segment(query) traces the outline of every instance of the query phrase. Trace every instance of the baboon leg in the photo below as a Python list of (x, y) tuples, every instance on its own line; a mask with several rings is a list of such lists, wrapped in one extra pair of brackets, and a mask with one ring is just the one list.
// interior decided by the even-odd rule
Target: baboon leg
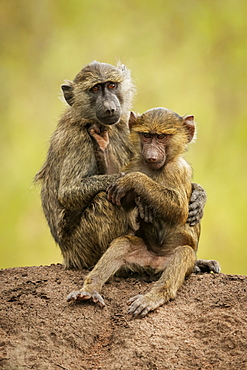
[(113, 240), (118, 237), (127, 233), (128, 227), (128, 222), (126, 214), (123, 209), (114, 205), (107, 200), (104, 192), (100, 192), (94, 199), (90, 206), (88, 206), (82, 214), (78, 223), (68, 236), (61, 239), (60, 245), (64, 259), (65, 266), (68, 268), (73, 268), (80, 269), (93, 267), (97, 262)]
[(105, 305), (104, 301), (100, 294), (102, 288), (105, 282), (112, 276), (122, 267), (124, 266), (132, 270), (136, 270), (136, 268), (144, 267), (148, 266), (158, 271), (163, 269), (167, 262), (167, 257), (163, 256), (158, 256), (149, 250), (142, 238), (132, 235), (125, 235), (114, 240), (93, 269), (88, 275), (85, 280), (82, 289), (78, 291), (71, 292), (68, 296), (67, 301), (77, 300), (86, 300), (91, 299), (93, 302), (103, 306)]
[[(131, 242), (130, 238), (128, 237), (120, 237), (113, 240), (109, 247), (106, 251), (102, 256), (93, 269), (88, 275), (85, 280), (81, 290), (70, 293), (67, 299), (68, 301), (75, 300), (84, 300), (91, 299), (94, 303), (98, 303), (102, 306), (105, 305), (104, 301), (100, 294), (102, 287), (106, 281), (118, 271), (126, 262), (126, 258), (130, 252)], [(133, 238), (140, 239), (135, 237)]]
[(139, 315), (143, 317), (150, 311), (152, 311), (171, 299), (174, 299), (178, 290), (184, 282), (185, 277), (191, 273), (193, 269), (196, 258), (195, 252), (191, 247), (186, 245), (187, 246), (180, 246), (175, 249), (173, 254), (169, 258), (169, 260), (164, 267), (165, 269), (160, 278), (153, 286), (150, 292), (144, 295), (139, 295), (132, 297), (129, 301), (130, 307), (128, 312), (135, 316)]

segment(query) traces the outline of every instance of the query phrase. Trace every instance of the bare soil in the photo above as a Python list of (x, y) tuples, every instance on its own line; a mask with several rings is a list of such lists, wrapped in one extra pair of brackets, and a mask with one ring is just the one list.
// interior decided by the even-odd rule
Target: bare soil
[(161, 307), (144, 318), (133, 318), (127, 314), (127, 300), (134, 295), (145, 292), (150, 288), (152, 283), (146, 278), (134, 276), (126, 278), (114, 277), (103, 289), (103, 295), (107, 306), (103, 309), (89, 302), (67, 303), (66, 298), (69, 292), (81, 287), (86, 271), (65, 270), (61, 264), (48, 266), (13, 268), (0, 271), (1, 286), (0, 305), (0, 368), (9, 370), (28, 369), (57, 370), (104, 369), (108, 370), (157, 369), (175, 369), (188, 370), (193, 369), (242, 370), (247, 369), (247, 320), (246, 316), (247, 300), (246, 296), (247, 276), (215, 274), (191, 275), (181, 288), (176, 299)]

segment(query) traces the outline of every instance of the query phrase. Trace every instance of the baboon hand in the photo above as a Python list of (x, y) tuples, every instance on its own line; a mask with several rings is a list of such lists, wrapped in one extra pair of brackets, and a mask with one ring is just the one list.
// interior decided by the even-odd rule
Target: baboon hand
[(127, 193), (130, 189), (128, 189), (123, 185), (121, 180), (125, 178), (124, 177), (120, 177), (120, 178), (115, 181), (117, 182), (115, 182), (108, 187), (106, 191), (108, 200), (115, 204), (119, 206), (121, 206), (121, 201), (122, 199)]
[(138, 316), (143, 317), (147, 315), (149, 311), (153, 311), (154, 310), (160, 306), (165, 303), (165, 299), (163, 297), (159, 297), (154, 295), (150, 296), (148, 294), (144, 295), (137, 295), (133, 297), (127, 302), (130, 306), (128, 310), (128, 313), (132, 314), (134, 316)]
[(94, 303), (98, 304), (100, 307), (104, 307), (105, 305), (105, 303), (102, 297), (97, 291), (93, 291), (92, 293), (80, 290), (81, 291), (74, 291), (69, 294), (67, 298), (67, 302), (73, 301), (77, 301), (90, 300)]
[(105, 151), (109, 144), (109, 139), (108, 132), (104, 126), (99, 126), (96, 124), (94, 124), (89, 127), (88, 131), (90, 135), (95, 141), (98, 145), (101, 150), (104, 151)]
[(211, 272), (216, 273), (220, 273), (220, 265), (218, 261), (214, 260), (197, 260), (195, 263), (194, 267), (193, 272), (198, 273), (202, 272), (206, 272), (210, 273)]
[(152, 208), (148, 205), (142, 201), (141, 197), (136, 197), (135, 200), (136, 205), (137, 205), (140, 217), (142, 219), (147, 223), (153, 223), (155, 216), (155, 209)]
[(206, 193), (204, 189), (199, 184), (193, 183), (192, 184), (192, 193), (189, 206), (189, 213), (187, 221), (190, 225), (191, 226), (193, 226), (200, 222), (203, 216), (204, 207), (206, 202)]

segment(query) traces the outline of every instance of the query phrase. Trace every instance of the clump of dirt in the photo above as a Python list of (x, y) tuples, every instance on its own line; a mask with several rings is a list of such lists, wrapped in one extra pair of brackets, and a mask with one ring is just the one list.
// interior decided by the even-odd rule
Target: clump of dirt
[(157, 369), (177, 369), (181, 370), (200, 369), (228, 370), (247, 369), (247, 326), (246, 311), (247, 305), (246, 290), (247, 276), (215, 274), (191, 275), (181, 288), (176, 299), (161, 307), (144, 318), (133, 318), (127, 314), (127, 300), (134, 295), (145, 292), (150, 288), (152, 283), (137, 277), (122, 278), (114, 277), (102, 290), (106, 305), (103, 309), (89, 302), (66, 303), (68, 293), (81, 287), (86, 271), (65, 270), (61, 264), (48, 266), (13, 268), (0, 271), (1, 283), (0, 308), (1, 312), (0, 347), (0, 368), (10, 370), (27, 369), (56, 370), (104, 369), (108, 370)]

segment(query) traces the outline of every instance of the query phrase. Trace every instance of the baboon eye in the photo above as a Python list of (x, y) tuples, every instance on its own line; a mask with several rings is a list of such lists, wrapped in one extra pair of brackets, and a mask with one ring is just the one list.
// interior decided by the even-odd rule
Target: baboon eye
[(96, 84), (98, 85), (93, 86), (90, 90), (93, 92), (98, 92), (100, 89), (100, 85)]
[(164, 134), (157, 134), (157, 138), (159, 139), (163, 139), (168, 135)]
[(117, 83), (111, 82), (110, 81), (107, 85), (107, 86), (109, 89), (113, 89), (117, 87)]
[(143, 133), (142, 136), (143, 134), (144, 138), (151, 138), (151, 134), (149, 133)]

